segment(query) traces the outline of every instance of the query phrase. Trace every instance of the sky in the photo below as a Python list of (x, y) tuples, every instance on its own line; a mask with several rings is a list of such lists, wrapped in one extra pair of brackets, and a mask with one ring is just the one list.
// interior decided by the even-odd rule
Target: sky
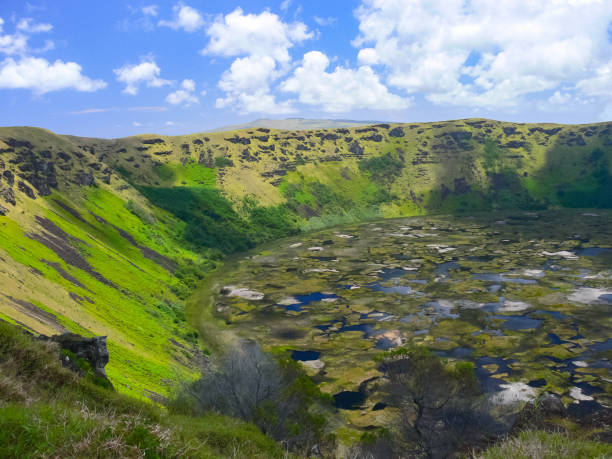
[(142, 1), (138, 0), (0, 0), (0, 126), (26, 125), (43, 127), (58, 133), (113, 138), (142, 133), (187, 134), (263, 118), (320, 118), (412, 122), (482, 117), (515, 122), (585, 123), (612, 120), (612, 0), (233, 0)]

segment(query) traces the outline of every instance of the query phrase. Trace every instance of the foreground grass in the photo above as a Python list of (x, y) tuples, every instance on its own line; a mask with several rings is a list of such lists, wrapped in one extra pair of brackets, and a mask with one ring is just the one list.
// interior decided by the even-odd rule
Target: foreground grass
[(563, 433), (551, 433), (540, 431), (524, 431), (514, 437), (509, 438), (490, 448), (481, 454), (474, 456), (479, 459), (505, 459), (510, 458), (523, 459), (600, 458), (612, 458), (612, 445), (598, 442), (571, 438)]
[(254, 426), (225, 416), (210, 413), (199, 417), (169, 416), (161, 409), (131, 397), (108, 390), (61, 367), (56, 346), (36, 341), (8, 323), (0, 322), (0, 457), (15, 458), (43, 457), (280, 457), (284, 454), (278, 445)]

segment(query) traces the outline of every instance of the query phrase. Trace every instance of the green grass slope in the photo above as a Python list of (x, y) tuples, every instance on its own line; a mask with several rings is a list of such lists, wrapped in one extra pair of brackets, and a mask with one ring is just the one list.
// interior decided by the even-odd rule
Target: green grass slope
[(197, 418), (166, 414), (152, 405), (95, 385), (89, 380), (61, 367), (58, 358), (58, 349), (49, 343), (38, 342), (21, 332), (16, 327), (0, 321), (0, 458), (58, 457), (155, 457), (257, 457), (261, 458), (284, 457), (280, 448), (274, 441), (260, 433), (255, 426), (220, 415), (206, 414)]
[(57, 135), (42, 129), (22, 127), (0, 128), (0, 294), (0, 318), (45, 335), (68, 331), (89, 335), (107, 335), (110, 349), (109, 378), (121, 393), (161, 400), (172, 392), (176, 379), (194, 377), (193, 358), (206, 351), (196, 329), (186, 319), (185, 302), (205, 273), (216, 268), (228, 254), (304, 230), (372, 218), (516, 208), (533, 209), (552, 207), (612, 207), (612, 123), (574, 126), (518, 124), (476, 119), (435, 123), (395, 124), (302, 131), (283, 131), (265, 128), (170, 137), (149, 135), (109, 140)]

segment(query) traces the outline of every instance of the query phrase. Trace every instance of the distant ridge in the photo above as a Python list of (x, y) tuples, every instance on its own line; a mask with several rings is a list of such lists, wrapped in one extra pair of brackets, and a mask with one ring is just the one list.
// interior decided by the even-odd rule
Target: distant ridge
[(381, 123), (381, 121), (369, 120), (357, 121), (359, 120), (331, 119), (317, 119), (295, 118), (287, 118), (278, 120), (274, 119), (259, 119), (246, 123), (220, 127), (206, 132), (223, 132), (243, 129), (256, 128), (266, 128), (284, 130), (307, 130), (320, 129), (341, 128), (354, 127)]

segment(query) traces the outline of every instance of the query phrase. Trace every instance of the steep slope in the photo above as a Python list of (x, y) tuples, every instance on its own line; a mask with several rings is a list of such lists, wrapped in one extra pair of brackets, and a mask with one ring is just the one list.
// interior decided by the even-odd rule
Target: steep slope
[(479, 119), (406, 125), (386, 124), (364, 127), (303, 131), (280, 131), (267, 128), (172, 137), (149, 135), (110, 140), (62, 136), (37, 128), (0, 128), (0, 318), (18, 323), (37, 333), (50, 334), (68, 330), (83, 334), (108, 335), (110, 351), (109, 377), (120, 391), (152, 397), (169, 395), (177, 375), (190, 376), (193, 359), (202, 352), (196, 330), (185, 321), (185, 301), (205, 272), (214, 268), (226, 254), (247, 249), (264, 241), (323, 226), (369, 218), (390, 217), (440, 212), (476, 212), (501, 208), (612, 207), (612, 123), (577, 126), (514, 124)]

